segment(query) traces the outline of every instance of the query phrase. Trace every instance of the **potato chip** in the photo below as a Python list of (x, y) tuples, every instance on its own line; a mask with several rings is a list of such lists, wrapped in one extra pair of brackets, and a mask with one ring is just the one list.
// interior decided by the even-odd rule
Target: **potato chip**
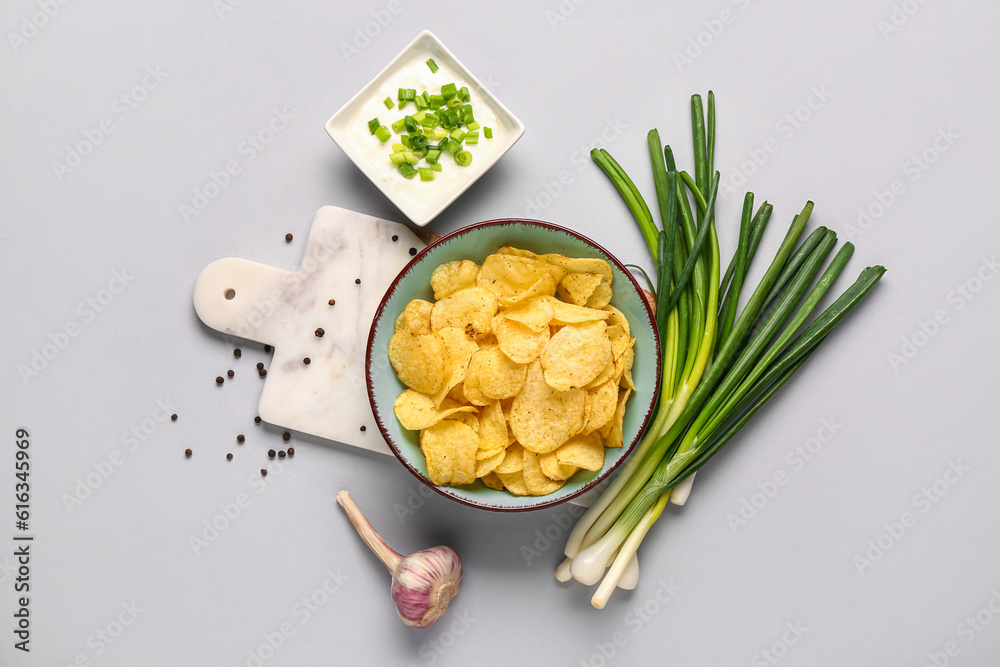
[(472, 412), (453, 412), (443, 419), (457, 421), (470, 427), (478, 433), (479, 427), (480, 426), (478, 417)]
[(523, 301), (502, 313), (503, 318), (519, 322), (535, 332), (539, 332), (548, 327), (553, 317), (553, 308), (549, 300), (543, 297), (535, 297)]
[(567, 272), (563, 269), (536, 258), (502, 254), (492, 254), (485, 259), (476, 280), (477, 286), (488, 289), (501, 298), (510, 298), (532, 287), (545, 275), (551, 277), (552, 292)]
[(615, 374), (616, 369), (614, 360), (611, 360), (605, 367), (598, 376), (585, 387), (586, 389), (590, 390), (597, 387), (611, 379), (615, 379), (616, 383), (619, 378)]
[(475, 455), (478, 448), (478, 436), (475, 430), (457, 420), (443, 420), (420, 432), (420, 446), (425, 458), (428, 476), (435, 485), (459, 485), (473, 483), (476, 478), (476, 462)]
[(514, 495), (523, 496), (530, 495), (524, 481), (521, 470), (511, 473), (504, 473), (496, 472), (497, 476), (502, 482), (505, 488)]
[(524, 449), (520, 444), (515, 443), (508, 446), (505, 451), (505, 457), (501, 463), (495, 470), (497, 473), (512, 473), (520, 471), (523, 467), (523, 455)]
[(547, 453), (557, 448), (580, 429), (584, 411), (585, 391), (581, 389), (562, 391), (555, 390), (546, 382), (540, 363), (536, 361), (529, 366), (523, 390), (514, 398), (509, 421), (513, 432), (521, 446), (537, 453)]
[(574, 388), (584, 387), (601, 373), (612, 358), (611, 344), (606, 334), (606, 324), (602, 321), (597, 321), (565, 326), (552, 336), (540, 357), (545, 379), (551, 387), (560, 391), (567, 391)]
[(438, 408), (431, 397), (408, 388), (398, 396), (394, 404), (394, 412), (401, 425), (408, 430), (421, 430), (429, 427), (448, 416), (457, 412), (473, 412), (477, 409), (473, 406), (451, 406)]
[(591, 408), (586, 425), (580, 432), (585, 435), (591, 433), (601, 428), (614, 418), (619, 396), (618, 385), (612, 379), (589, 392), (591, 399)]
[(523, 459), (523, 465), (522, 476), (529, 494), (537, 496), (541, 496), (550, 494), (561, 488), (565, 483), (565, 481), (555, 481), (545, 476), (541, 468), (536, 454), (525, 449)]
[(535, 332), (519, 322), (504, 319), (499, 324), (496, 334), (500, 349), (506, 354), (509, 359), (517, 363), (526, 364), (531, 362), (538, 358), (548, 342), (550, 337), (548, 327), (540, 332)]
[(461, 329), (454, 327), (447, 327), (436, 332), (443, 344), (444, 360), (444, 382), (433, 397), (436, 404), (440, 405), (445, 397), (453, 387), (464, 381), (468, 364), (471, 357), (478, 349), (477, 344), (466, 335)]
[(616, 359), (620, 358), (625, 349), (630, 346), (630, 337), (626, 331), (618, 324), (614, 324), (607, 327), (607, 334), (611, 343), (613, 356)]
[(557, 451), (546, 454), (537, 455), (538, 462), (544, 475), (550, 479), (557, 481), (567, 480), (580, 470), (578, 466), (564, 465), (558, 462), (557, 455)]
[(481, 392), (479, 376), (480, 367), (476, 357), (480, 352), (475, 352), (472, 356), (466, 369), (465, 377), (461, 386), (463, 394), (467, 402), (477, 406), (485, 406), (491, 403), (493, 399), (486, 396)]
[(594, 433), (587, 435), (577, 435), (559, 447), (555, 452), (557, 462), (562, 465), (574, 466), (593, 471), (598, 471), (604, 466), (604, 444), (598, 434)]
[(414, 299), (408, 303), (403, 312), (404, 324), (407, 330), (414, 334), (428, 334), (431, 332), (430, 317), (434, 304), (422, 299)]
[(607, 261), (597, 258), (572, 258), (564, 255), (553, 253), (541, 255), (540, 259), (564, 268), (567, 272), (588, 273), (595, 273), (603, 277), (610, 283), (613, 279), (613, 272), (611, 266)]
[(613, 294), (610, 282), (606, 282), (602, 281), (595, 289), (587, 301), (586, 306), (590, 308), (600, 309), (605, 307), (609, 304)]
[(511, 398), (521, 391), (525, 380), (527, 369), (526, 365), (514, 362), (498, 348), (480, 350), (473, 355), (477, 368), (477, 374), (478, 388), (482, 394), (491, 399), (506, 399)]
[(399, 331), (391, 337), (388, 347), (388, 356), (397, 375), (404, 384), (418, 392), (430, 395), (436, 393), (441, 387), (444, 381), (444, 368), (445, 354), (443, 340), (436, 334), (415, 335), (407, 331)]
[(495, 295), (488, 290), (477, 287), (472, 287), (457, 291), (434, 304), (430, 319), (432, 331), (438, 331), (451, 326), (460, 329), (472, 338), (482, 338), (491, 332), (490, 323), (496, 312), (497, 306)]
[(477, 477), (482, 477), (494, 471), (497, 466), (502, 462), (505, 457), (505, 452), (501, 449), (491, 457), (479, 459), (477, 456), (475, 473)]
[(479, 432), (480, 442), (479, 447), (480, 451), (489, 451), (504, 450), (508, 444), (507, 424), (501, 407), (498, 401), (494, 401), (479, 413)]
[(557, 287), (556, 293), (563, 301), (580, 306), (585, 306), (588, 300), (603, 279), (598, 273), (568, 273)]
[(539, 297), (549, 297), (554, 296), (556, 289), (556, 284), (552, 278), (547, 274), (541, 276), (538, 280), (526, 289), (519, 292), (511, 296), (501, 297), (498, 298), (498, 304), (503, 308), (511, 308), (523, 302)]
[(621, 364), (620, 383), (623, 387), (633, 390), (635, 389), (631, 374), (631, 369), (634, 359), (634, 352), (632, 346), (626, 348), (621, 357), (616, 362), (616, 374), (618, 364)]
[(620, 394), (614, 415), (612, 419), (609, 423), (611, 427), (604, 439), (604, 446), (616, 448), (623, 446), (623, 422), (627, 399), (631, 393), (631, 389), (625, 389)]
[(558, 325), (575, 324), (592, 321), (601, 320), (607, 320), (611, 315), (609, 312), (566, 303), (552, 297), (549, 301), (553, 308), (553, 316), (551, 324)]
[(602, 308), (611, 314), (607, 321), (610, 329), (611, 326), (618, 325), (622, 327), (626, 334), (630, 335), (630, 326), (628, 320), (622, 312), (613, 306), (607, 305)]
[(481, 477), (483, 483), (488, 487), (497, 490), (503, 490), (504, 486), (502, 482), (495, 472), (491, 472)]
[(457, 260), (438, 266), (433, 272), (429, 281), (434, 293), (435, 300), (440, 300), (459, 290), (475, 286), (479, 268), (477, 264), (469, 260)]

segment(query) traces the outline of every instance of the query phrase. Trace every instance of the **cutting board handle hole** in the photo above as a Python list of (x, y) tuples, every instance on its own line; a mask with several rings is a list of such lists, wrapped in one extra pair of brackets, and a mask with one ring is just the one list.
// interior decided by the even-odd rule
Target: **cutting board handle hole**
[(226, 300), (230, 300), (234, 299), (236, 295), (236, 291), (234, 289), (230, 288), (224, 292), (224, 295)]

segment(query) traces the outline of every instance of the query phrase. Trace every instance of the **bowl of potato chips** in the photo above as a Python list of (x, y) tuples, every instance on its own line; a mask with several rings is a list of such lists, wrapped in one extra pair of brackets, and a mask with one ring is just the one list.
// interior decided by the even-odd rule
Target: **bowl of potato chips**
[(437, 492), (464, 504), (495, 511), (519, 511), (549, 507), (588, 492), (611, 474), (631, 453), (653, 412), (659, 388), (661, 359), (654, 316), (639, 284), (619, 261), (597, 244), (571, 230), (539, 221), (508, 219), (474, 224), (442, 238), (420, 252), (391, 284), (378, 309), (369, 334), (366, 363), (367, 389), (377, 424), (391, 450), (410, 472)]

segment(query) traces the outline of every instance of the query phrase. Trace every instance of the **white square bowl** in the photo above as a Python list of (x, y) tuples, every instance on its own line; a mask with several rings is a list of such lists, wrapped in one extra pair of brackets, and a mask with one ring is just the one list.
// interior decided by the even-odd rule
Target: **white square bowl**
[[(409, 219), (419, 226), (425, 226), (455, 200), (513, 146), (524, 133), (524, 125), (429, 31), (423, 31), (375, 77), (328, 120), (326, 131), (349, 157)], [(416, 110), (412, 107), (387, 109), (383, 101), (389, 96), (395, 103), (399, 88), (413, 88), (435, 93), (447, 82), (468, 87), (477, 123), (493, 130), (493, 139), (487, 139), (481, 128), (479, 143), (465, 148), (473, 155), (472, 164), (462, 167), (442, 154), (442, 171), (435, 173), (435, 181), (423, 182), (417, 177), (407, 179), (388, 161), (396, 135), (384, 144), (369, 132), (368, 121), (376, 116), (385, 127)], [(433, 74), (425, 62), (433, 58), (440, 69)]]

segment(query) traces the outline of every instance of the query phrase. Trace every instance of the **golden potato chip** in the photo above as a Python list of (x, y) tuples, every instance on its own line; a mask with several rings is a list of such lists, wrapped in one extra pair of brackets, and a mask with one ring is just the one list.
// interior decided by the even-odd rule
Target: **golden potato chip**
[(553, 315), (553, 308), (549, 300), (543, 297), (535, 297), (523, 301), (502, 313), (503, 318), (519, 322), (535, 332), (539, 332), (548, 327)]
[(519, 392), (523, 386), (527, 370), (525, 365), (512, 361), (499, 347), (489, 349), (481, 349), (473, 355), (477, 368), (477, 375), (478, 387), (482, 394), (492, 399), (506, 399), (511, 398)]
[(616, 362), (616, 374), (618, 364), (621, 364), (620, 384), (629, 389), (634, 390), (634, 385), (631, 374), (631, 369), (634, 359), (634, 352), (632, 346), (626, 348), (621, 357)]
[(457, 291), (435, 303), (430, 318), (431, 328), (434, 332), (451, 326), (463, 331), (470, 337), (478, 339), (483, 337), (491, 332), (490, 323), (496, 312), (497, 307), (496, 298), (489, 290), (476, 287), (472, 287)]
[(602, 320), (565, 326), (552, 336), (540, 357), (545, 379), (551, 387), (560, 391), (564, 391), (585, 386), (600, 374), (612, 358), (611, 344), (606, 334), (606, 325)]
[(501, 298), (509, 298), (527, 290), (537, 283), (545, 275), (550, 276), (553, 293), (556, 286), (566, 273), (564, 269), (534, 258), (502, 254), (494, 254), (487, 257), (482, 266), (476, 280), (477, 286), (488, 289)]
[(535, 332), (519, 322), (504, 319), (499, 324), (496, 334), (500, 349), (506, 354), (508, 358), (517, 363), (524, 364), (531, 362), (538, 358), (548, 342), (550, 337), (548, 327), (540, 332)]
[(502, 449), (491, 457), (479, 459), (477, 456), (475, 473), (477, 477), (482, 477), (489, 474), (494, 471), (497, 466), (502, 462), (505, 457), (505, 452)]
[(488, 451), (503, 450), (508, 446), (507, 424), (501, 407), (498, 401), (494, 401), (479, 413), (479, 423), (480, 451)]
[(557, 481), (567, 480), (575, 474), (580, 468), (576, 466), (568, 465), (564, 465), (558, 462), (557, 456), (557, 452), (553, 452), (546, 454), (542, 454), (537, 456), (540, 467), (544, 475), (550, 479)]
[(435, 485), (459, 485), (473, 483), (476, 478), (476, 462), (475, 455), (478, 448), (478, 436), (475, 430), (457, 420), (443, 420), (420, 432), (420, 446), (425, 458), (428, 476)]
[(472, 412), (454, 412), (445, 417), (444, 419), (458, 421), (470, 427), (478, 433), (479, 427), (480, 426), (478, 417)]
[(433, 272), (429, 281), (434, 293), (435, 300), (440, 300), (459, 290), (475, 286), (479, 268), (477, 264), (469, 260), (457, 260), (438, 266)]
[(413, 334), (428, 334), (431, 332), (430, 317), (434, 304), (422, 299), (414, 299), (408, 303), (403, 312), (404, 323), (406, 328)]
[(478, 351), (478, 347), (474, 340), (470, 339), (461, 329), (454, 327), (447, 327), (436, 331), (443, 344), (444, 362), (444, 382), (433, 397), (436, 404), (440, 405), (443, 400), (454, 386), (464, 381), (468, 364), (472, 355)]
[(558, 325), (575, 324), (592, 321), (601, 320), (606, 320), (612, 315), (606, 311), (566, 303), (557, 299), (553, 298), (548, 300), (553, 308), (553, 316), (551, 324)]
[(593, 471), (598, 471), (603, 467), (605, 447), (598, 433), (593, 433), (588, 435), (577, 435), (559, 447), (555, 452), (557, 462), (562, 465), (574, 466)]
[(612, 288), (610, 282), (602, 281), (595, 289), (587, 301), (586, 306), (590, 308), (600, 309), (605, 307), (609, 304), (613, 294)]
[(550, 494), (561, 488), (565, 483), (565, 481), (555, 481), (546, 477), (540, 467), (537, 455), (531, 451), (525, 450), (523, 458), (523, 465), (522, 476), (529, 494), (537, 496), (541, 496)]
[(415, 335), (407, 331), (399, 331), (391, 337), (388, 347), (388, 356), (397, 375), (404, 384), (418, 392), (430, 395), (436, 393), (441, 387), (444, 381), (444, 370), (445, 354), (443, 340), (436, 334)]
[(521, 470), (511, 473), (504, 473), (496, 472), (497, 476), (502, 482), (505, 488), (511, 493), (515, 495), (522, 496), (530, 495), (524, 481)]
[(536, 361), (529, 365), (523, 390), (514, 398), (509, 421), (513, 432), (521, 446), (537, 453), (547, 453), (556, 449), (580, 429), (583, 418), (586, 391), (579, 389), (572, 389), (568, 391), (557, 391), (546, 382), (540, 363)]
[(528, 288), (510, 296), (503, 296), (498, 298), (498, 304), (503, 308), (511, 308), (523, 302), (539, 297), (550, 297), (554, 296), (556, 289), (556, 283), (550, 275), (544, 274)]
[(520, 471), (523, 467), (523, 455), (524, 449), (520, 444), (515, 443), (508, 446), (505, 451), (505, 457), (501, 463), (495, 470), (497, 473), (512, 473)]
[(604, 445), (607, 447), (622, 447), (624, 443), (623, 440), (623, 422), (627, 399), (631, 393), (631, 389), (625, 389), (620, 394), (614, 415), (612, 419), (609, 423), (611, 427), (604, 439)]
[(581, 434), (589, 434), (599, 429), (613, 419), (616, 410), (619, 396), (618, 385), (613, 380), (609, 380), (589, 392), (591, 399), (591, 410), (589, 414), (587, 423), (582, 430)]
[(607, 321), (610, 329), (611, 326), (617, 325), (622, 327), (626, 334), (630, 335), (630, 326), (628, 320), (622, 312), (613, 306), (607, 305), (602, 308), (611, 314)]
[(494, 400), (486, 396), (481, 392), (479, 376), (480, 367), (477, 360), (477, 356), (480, 352), (475, 352), (470, 359), (462, 385), (463, 394), (467, 402), (479, 406), (486, 406)]
[(597, 258), (571, 258), (561, 254), (549, 253), (550, 254), (540, 255), (540, 259), (564, 268), (567, 272), (588, 273), (595, 273), (601, 276), (610, 284), (613, 279), (613, 272), (611, 266), (607, 261)]
[(557, 287), (556, 293), (563, 301), (580, 306), (585, 306), (588, 300), (603, 279), (598, 273), (568, 273)]
[(438, 408), (431, 397), (408, 388), (398, 396), (394, 404), (394, 412), (401, 425), (407, 430), (421, 430), (429, 427), (448, 416), (457, 412), (473, 412), (477, 409), (473, 406), (451, 406)]
[(620, 358), (625, 349), (630, 346), (630, 337), (620, 324), (615, 324), (607, 326), (607, 334), (612, 346), (613, 357), (616, 359)]
[(502, 482), (495, 472), (491, 472), (481, 477), (483, 483), (488, 487), (497, 490), (503, 490), (504, 486)]
[(616, 369), (614, 360), (611, 360), (605, 367), (598, 376), (585, 387), (586, 389), (590, 390), (597, 387), (611, 379), (614, 379), (617, 383), (618, 378), (615, 374)]

